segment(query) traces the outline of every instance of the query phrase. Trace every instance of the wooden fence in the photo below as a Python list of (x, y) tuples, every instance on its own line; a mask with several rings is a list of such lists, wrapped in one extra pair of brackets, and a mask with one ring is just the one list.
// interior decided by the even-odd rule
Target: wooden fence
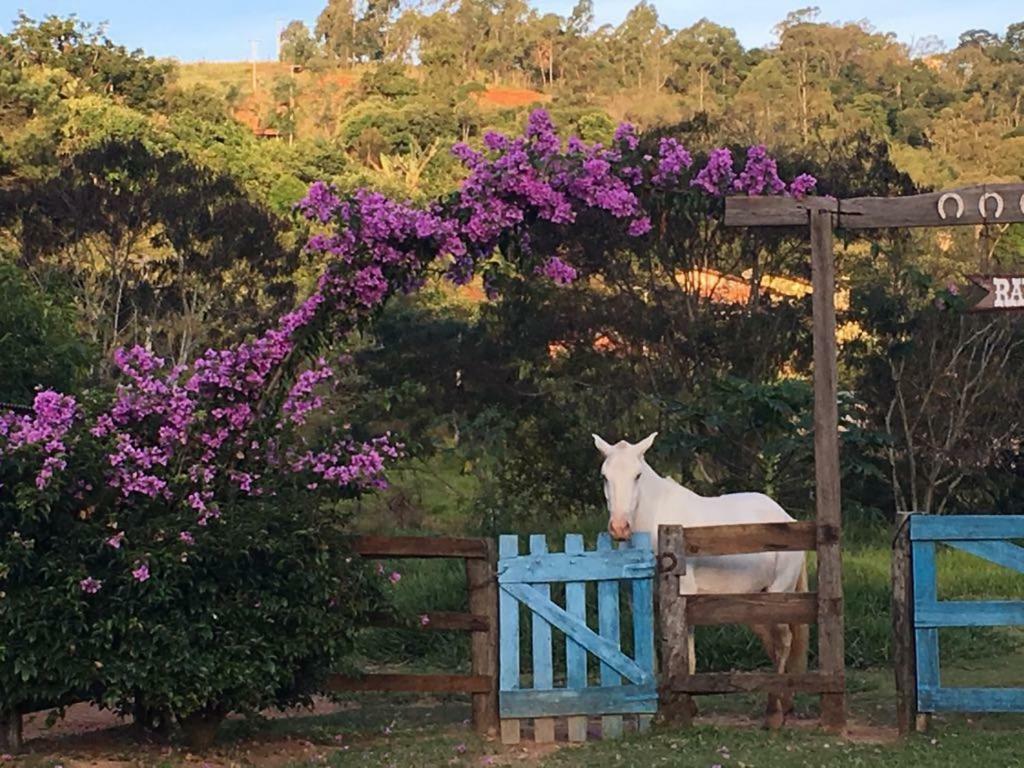
[[(819, 589), (817, 593), (679, 595), (679, 577), (685, 573), (687, 557), (767, 552), (815, 550), (837, 538), (838, 532), (812, 522), (795, 523), (732, 525), (701, 527), (661, 526), (659, 533), (659, 618), (662, 648), (662, 707), (665, 718), (684, 725), (689, 724), (692, 711), (689, 699), (692, 695), (754, 692), (781, 694), (800, 692), (820, 693), (822, 700), (822, 725), (833, 728), (843, 727), (845, 674), (842, 658), (830, 645), (837, 636), (842, 641), (842, 603)], [(737, 624), (779, 624), (819, 624), (819, 671), (795, 673), (760, 672), (689, 673), (688, 631), (690, 626)]]
[(482, 735), (495, 734), (498, 726), (497, 671), (498, 632), (497, 609), (496, 558), (494, 542), (488, 539), (476, 538), (402, 537), (365, 536), (354, 539), (353, 550), (365, 558), (447, 558), (464, 560), (469, 601), (469, 613), (424, 611), (428, 621), (422, 626), (425, 630), (471, 632), (471, 671), (469, 675), (443, 674), (370, 674), (356, 676), (331, 675), (327, 688), (333, 692), (352, 691), (373, 691), (439, 693), (466, 693), (472, 695), (472, 721), (474, 729)]

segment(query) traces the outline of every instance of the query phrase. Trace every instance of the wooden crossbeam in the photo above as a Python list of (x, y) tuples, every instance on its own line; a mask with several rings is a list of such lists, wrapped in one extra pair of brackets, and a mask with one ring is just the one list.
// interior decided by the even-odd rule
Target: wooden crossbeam
[(684, 550), (687, 556), (723, 555), (783, 551), (813, 551), (816, 547), (818, 533), (815, 521), (805, 521), (790, 523), (766, 523), (692, 527), (685, 528)]
[(673, 677), (668, 682), (669, 689), (677, 693), (696, 694), (714, 694), (754, 692), (791, 693), (799, 692), (814, 693), (843, 692), (844, 688), (844, 678), (840, 675), (832, 675), (815, 672), (783, 674), (771, 672), (731, 672), (727, 673), (702, 673)]
[(759, 624), (816, 624), (818, 613), (818, 602), (816, 593), (756, 593), (752, 594), (702, 594), (686, 596), (686, 622), (692, 626), (708, 626), (732, 624), (754, 625)]
[(365, 557), (426, 558), (488, 559), (488, 544), (486, 539), (411, 536), (359, 536), (352, 539), (353, 552)]

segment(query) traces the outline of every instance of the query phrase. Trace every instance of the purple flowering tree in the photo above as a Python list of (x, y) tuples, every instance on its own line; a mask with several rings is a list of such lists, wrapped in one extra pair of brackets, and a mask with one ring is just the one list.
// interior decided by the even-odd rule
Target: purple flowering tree
[[(0, 588), (16, 598), (0, 598), (0, 644), (18, 633), (14, 615), (28, 608), (29, 591), (43, 580), (63, 591), (56, 615), (78, 617), (54, 636), (48, 650), (75, 672), (57, 698), (87, 691), (105, 703), (124, 708), (131, 702), (172, 712), (180, 718), (221, 716), (228, 709), (290, 702), (309, 693), (340, 658), (363, 611), (377, 608), (379, 580), (323, 551), (344, 552), (336, 519), (318, 512), (333, 500), (384, 487), (386, 468), (403, 450), (395, 438), (340, 427), (345, 418), (327, 412), (342, 360), (327, 359), (330, 342), (371, 321), (392, 294), (416, 290), (433, 270), (461, 285), (480, 272), (490, 289), (505, 268), (564, 286), (589, 276), (586, 255), (563, 248), (599, 221), (637, 248), (664, 233), (656, 216), (666, 200), (695, 195), (808, 194), (814, 181), (803, 175), (787, 185), (763, 147), (750, 148), (741, 167), (726, 149), (712, 151), (701, 164), (677, 139), (666, 138), (648, 155), (631, 126), (620, 126), (610, 147), (559, 137), (545, 111), (534, 112), (522, 136), (486, 135), (481, 148), (453, 147), (468, 173), (455, 194), (422, 208), (365, 189), (345, 198), (325, 183), (315, 183), (296, 208), (317, 228), (306, 249), (326, 265), (309, 297), (260, 335), (229, 347), (208, 350), (187, 365), (171, 365), (140, 346), (115, 353), (118, 384), (114, 392), (90, 393), (82, 399), (41, 391), (29, 412), (0, 413), (0, 513), (4, 514)], [(23, 701), (53, 677), (52, 665), (39, 656), (38, 669), (16, 686)], [(258, 638), (276, 625), (303, 639), (279, 654)], [(232, 646), (258, 649), (242, 667), (228, 658), (224, 639)], [(0, 657), (0, 689), (15, 683), (14, 667)], [(272, 669), (284, 676), (276, 690), (264, 683)], [(137, 650), (138, 664), (113, 651), (128, 646)], [(277, 571), (289, 557), (308, 578), (297, 577), (295, 566)], [(204, 664), (189, 664), (198, 643)], [(89, 648), (90, 659), (61, 647)], [(181, 658), (173, 676), (167, 676), (168, 661)], [(46, 570), (50, 554), (61, 567)], [(146, 624), (163, 628), (157, 640)]]

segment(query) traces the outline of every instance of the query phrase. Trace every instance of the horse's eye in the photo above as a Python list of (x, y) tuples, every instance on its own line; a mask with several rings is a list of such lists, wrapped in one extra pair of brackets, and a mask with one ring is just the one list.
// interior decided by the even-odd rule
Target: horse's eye
[(640, 474), (637, 474), (635, 480), (637, 482), (640, 480), (641, 476)]

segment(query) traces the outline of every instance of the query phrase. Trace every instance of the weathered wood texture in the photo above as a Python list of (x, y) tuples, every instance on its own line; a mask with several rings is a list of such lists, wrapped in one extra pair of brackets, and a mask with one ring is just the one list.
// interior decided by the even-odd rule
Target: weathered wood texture
[(488, 556), (488, 540), (480, 538), (459, 538), (404, 536), (361, 536), (351, 538), (353, 552), (365, 557), (424, 558), (461, 558), (486, 560)]
[[(816, 495), (818, 582), (819, 667), (823, 673), (841, 678), (844, 674), (844, 628), (841, 549), (841, 507), (839, 455), (836, 321), (834, 300), (835, 290), (835, 269), (833, 247), (833, 212), (823, 207), (812, 211), (810, 215), (811, 232), (812, 276), (815, 481)], [(838, 731), (845, 727), (845, 693), (823, 693), (821, 699), (821, 720), (824, 727)]]
[(824, 209), (838, 210), (838, 202), (832, 198), (812, 197), (798, 198), (779, 196), (731, 196), (726, 198), (725, 226), (807, 226), (810, 214), (814, 211)]
[(911, 227), (933, 227), (1024, 222), (1024, 184), (988, 184), (913, 196), (887, 198), (867, 197), (839, 200), (817, 197), (798, 199), (787, 197), (757, 197), (733, 196), (726, 199), (725, 222), (727, 226), (793, 226), (806, 225), (817, 211), (828, 211), (835, 214), (837, 226), (846, 229), (869, 229)]
[(471, 671), (474, 676), (485, 677), (492, 681), (490, 691), (475, 693), (472, 698), (472, 719), (475, 732), (494, 736), (498, 727), (498, 688), (497, 684), (498, 664), (498, 593), (496, 577), (497, 554), (494, 540), (487, 540), (487, 559), (467, 559), (465, 563), (466, 579), (468, 591), (468, 602), (473, 620), (482, 619), (483, 630), (473, 627), (476, 631), (471, 636)]
[(754, 553), (778, 551), (814, 551), (817, 540), (817, 527), (815, 521), (803, 521), (791, 523), (766, 523), (692, 527), (685, 530), (685, 552), (687, 556), (699, 556)]
[(485, 675), (451, 675), (435, 674), (427, 675), (405, 674), (370, 674), (362, 676), (330, 675), (326, 689), (333, 692), (354, 691), (408, 692), (439, 693), (459, 693), (486, 694), (491, 692), (495, 686), (492, 677)]
[(751, 594), (702, 594), (688, 596), (686, 602), (686, 618), (688, 626), (710, 626), (728, 624), (812, 624), (817, 621), (818, 611), (817, 599), (815, 593), (755, 593)]
[(1014, 222), (1024, 222), (1024, 184), (988, 184), (913, 196), (889, 198), (866, 197), (842, 200), (839, 204), (839, 226), (848, 229), (903, 227), (932, 227), (958, 225), (1000, 224)]
[[(689, 695), (674, 691), (669, 681), (689, 676), (689, 654), (686, 617), (687, 611), (687, 597), (679, 595), (679, 578), (686, 573), (683, 569), (684, 557), (676, 560), (675, 566), (662, 572), (658, 581), (658, 606), (660, 663), (663, 682), (659, 690), (659, 717), (669, 724), (685, 727), (692, 723), (693, 703)], [(685, 551), (684, 531), (681, 526), (660, 526), (658, 534), (658, 553), (680, 553)]]
[(976, 285), (984, 290), (985, 294), (978, 299), (973, 305), (968, 308), (967, 312), (1019, 312), (1024, 311), (1024, 275), (1018, 274), (990, 274), (986, 275), (969, 275), (968, 279)]
[(911, 529), (911, 540), (915, 542), (920, 541), (933, 541), (954, 542), (984, 540), (993, 541), (1024, 538), (1024, 515), (981, 515), (959, 516), (931, 516), (924, 515), (915, 517)]
[(814, 693), (831, 692), (835, 693), (843, 692), (844, 678), (831, 676), (816, 672), (781, 674), (773, 672), (730, 672), (728, 673), (698, 673), (668, 680), (668, 685), (674, 691), (692, 694), (712, 694), (762, 692), (769, 692), (782, 694), (801, 692)]
[(23, 750), (23, 736), (22, 717), (20, 713), (10, 710), (0, 710), (0, 751), (7, 753), (17, 753)]
[(914, 649), (913, 595), (912, 590), (909, 524), (909, 513), (901, 513), (898, 517), (891, 564), (892, 588), (892, 603), (891, 612), (893, 637), (892, 641), (894, 670), (896, 689), (897, 724), (899, 733), (903, 735), (911, 733), (915, 728), (917, 709), (916, 699), (917, 695), (916, 664)]

